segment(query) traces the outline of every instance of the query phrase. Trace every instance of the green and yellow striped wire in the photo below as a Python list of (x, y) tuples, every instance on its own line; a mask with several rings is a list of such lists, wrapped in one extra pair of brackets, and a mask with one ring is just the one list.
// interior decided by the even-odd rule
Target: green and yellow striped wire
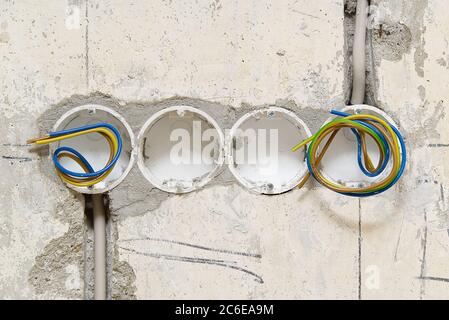
[[(406, 149), (404, 140), (398, 129), (391, 124), (377, 116), (366, 114), (361, 114), (353, 115), (333, 110), (330, 112), (339, 117), (324, 125), (316, 134), (304, 140), (292, 149), (292, 152), (308, 145), (306, 161), (309, 171), (297, 187), (302, 187), (311, 175), (320, 183), (327, 188), (334, 191), (345, 195), (359, 197), (365, 197), (382, 193), (394, 185), (402, 175), (405, 168), (406, 160)], [(375, 182), (368, 186), (354, 188), (330, 181), (320, 171), (320, 163), (333, 140), (338, 132), (344, 128), (350, 128), (357, 139), (358, 151), (358, 163), (360, 168), (364, 174), (370, 177), (377, 177), (385, 171), (390, 160), (392, 164), (390, 172), (383, 178), (379, 181)], [(380, 155), (378, 163), (374, 166), (367, 152), (366, 139), (367, 135), (371, 137), (376, 143)], [(326, 139), (326, 142), (322, 148), (321, 145)]]

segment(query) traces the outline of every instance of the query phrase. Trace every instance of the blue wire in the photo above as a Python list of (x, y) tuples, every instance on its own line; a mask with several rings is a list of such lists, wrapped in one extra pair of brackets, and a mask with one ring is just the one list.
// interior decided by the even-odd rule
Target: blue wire
[(60, 153), (64, 151), (69, 152), (77, 156), (86, 166), (89, 172), (92, 173), (95, 171), (88, 161), (83, 155), (73, 148), (64, 146), (65, 147), (60, 147), (54, 151), (54, 157), (56, 157), (57, 158), (59, 154)]
[[(383, 135), (379, 131), (377, 128), (361, 120), (353, 120), (356, 122), (364, 126), (369, 128), (377, 133), (381, 139), (383, 145), (385, 149), (385, 157), (383, 162), (381, 166), (374, 172), (369, 172), (365, 167), (362, 158), (362, 144), (360, 135), (356, 129), (351, 129), (357, 140), (357, 158), (359, 167), (364, 174), (369, 177), (375, 177), (379, 175), (383, 172), (387, 165), (389, 161), (390, 157), (390, 149), (388, 144), (386, 140)], [(346, 113), (335, 110), (331, 110), (331, 114), (344, 117), (351, 115)]]
[[(111, 162), (105, 167), (99, 171), (95, 171), (87, 160), (79, 152), (72, 148), (68, 147), (60, 147), (56, 149), (53, 155), (53, 160), (56, 167), (63, 173), (75, 177), (79, 177), (83, 178), (100, 176), (101, 175), (113, 167), (118, 160), (122, 150), (122, 140), (119, 131), (115, 127), (110, 124), (106, 123), (97, 123), (99, 124), (88, 125), (71, 129), (63, 130), (49, 133), (49, 137), (57, 137), (63, 135), (69, 134), (100, 127), (104, 127), (111, 130), (117, 138), (118, 146), (117, 152)], [(63, 167), (60, 163), (58, 159), (58, 154), (64, 151), (67, 151), (72, 153), (79, 157), (82, 162), (88, 167), (89, 171), (88, 173), (82, 173), (71, 171)]]
[[(344, 195), (358, 197), (366, 197), (379, 194), (391, 188), (400, 178), (404, 172), (407, 158), (405, 142), (400, 132), (396, 127), (389, 123), (390, 127), (395, 133), (399, 141), (401, 148), (401, 163), (400, 168), (398, 173), (392, 182), (383, 189), (367, 193), (339, 193)], [(351, 114), (346, 113), (334, 110), (331, 111), (332, 114), (344, 117), (350, 116)], [(311, 165), (310, 167), (308, 163), (309, 170), (311, 169)]]

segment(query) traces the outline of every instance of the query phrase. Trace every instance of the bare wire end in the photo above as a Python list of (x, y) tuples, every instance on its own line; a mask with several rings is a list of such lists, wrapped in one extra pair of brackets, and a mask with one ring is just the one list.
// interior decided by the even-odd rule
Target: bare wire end
[(42, 137), (40, 137), (29, 139), (25, 142), (28, 144), (31, 144), (43, 139), (45, 139), (49, 137), (50, 136), (46, 135)]

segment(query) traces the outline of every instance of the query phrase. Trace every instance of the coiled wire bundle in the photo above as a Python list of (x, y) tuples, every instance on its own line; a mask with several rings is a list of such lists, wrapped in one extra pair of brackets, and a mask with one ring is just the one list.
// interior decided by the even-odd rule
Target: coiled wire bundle
[[(358, 197), (365, 197), (375, 195), (384, 192), (393, 186), (399, 179), (402, 175), (405, 168), (406, 160), (406, 147), (402, 136), (396, 127), (386, 121), (376, 116), (368, 114), (358, 114), (354, 115), (334, 110), (330, 113), (339, 117), (324, 125), (316, 134), (304, 140), (291, 150), (295, 151), (309, 144), (307, 149), (306, 160), (309, 171), (297, 187), (302, 187), (311, 175), (321, 184), (330, 189), (341, 194)], [(390, 172), (383, 178), (379, 181), (367, 186), (352, 188), (329, 180), (321, 173), (319, 165), (330, 145), (338, 132), (345, 128), (350, 128), (357, 141), (357, 155), (359, 167), (364, 174), (369, 177), (376, 177), (381, 175), (385, 170), (391, 159), (392, 166)], [(372, 162), (367, 150), (367, 135), (373, 139), (377, 146), (380, 156), (376, 167)], [(327, 142), (321, 147), (324, 141)]]
[[(57, 148), (53, 155), (53, 160), (58, 174), (61, 178), (65, 182), (78, 187), (89, 187), (105, 179), (112, 171), (120, 156), (122, 149), (122, 140), (119, 132), (113, 125), (106, 123), (99, 123), (76, 128), (52, 132), (43, 137), (28, 140), (27, 143), (35, 143), (41, 145), (47, 144), (87, 134), (97, 133), (103, 136), (108, 141), (110, 152), (109, 158), (106, 164), (102, 169), (95, 171), (90, 163), (83, 155), (73, 148), (65, 146)], [(60, 160), (65, 157), (67, 157), (75, 161), (85, 172), (77, 172), (66, 169), (61, 165)]]

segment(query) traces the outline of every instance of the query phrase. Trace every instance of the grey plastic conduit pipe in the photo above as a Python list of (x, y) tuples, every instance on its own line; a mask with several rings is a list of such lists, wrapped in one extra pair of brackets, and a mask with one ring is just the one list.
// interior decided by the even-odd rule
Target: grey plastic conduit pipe
[(361, 104), (364, 102), (366, 73), (365, 59), (366, 37), (366, 33), (368, 9), (368, 0), (357, 0), (355, 31), (354, 36), (352, 62), (353, 66), (352, 75), (352, 85), (351, 104)]
[(103, 197), (103, 194), (93, 194), (92, 197), (93, 206), (94, 238), (94, 300), (106, 300), (106, 216)]

